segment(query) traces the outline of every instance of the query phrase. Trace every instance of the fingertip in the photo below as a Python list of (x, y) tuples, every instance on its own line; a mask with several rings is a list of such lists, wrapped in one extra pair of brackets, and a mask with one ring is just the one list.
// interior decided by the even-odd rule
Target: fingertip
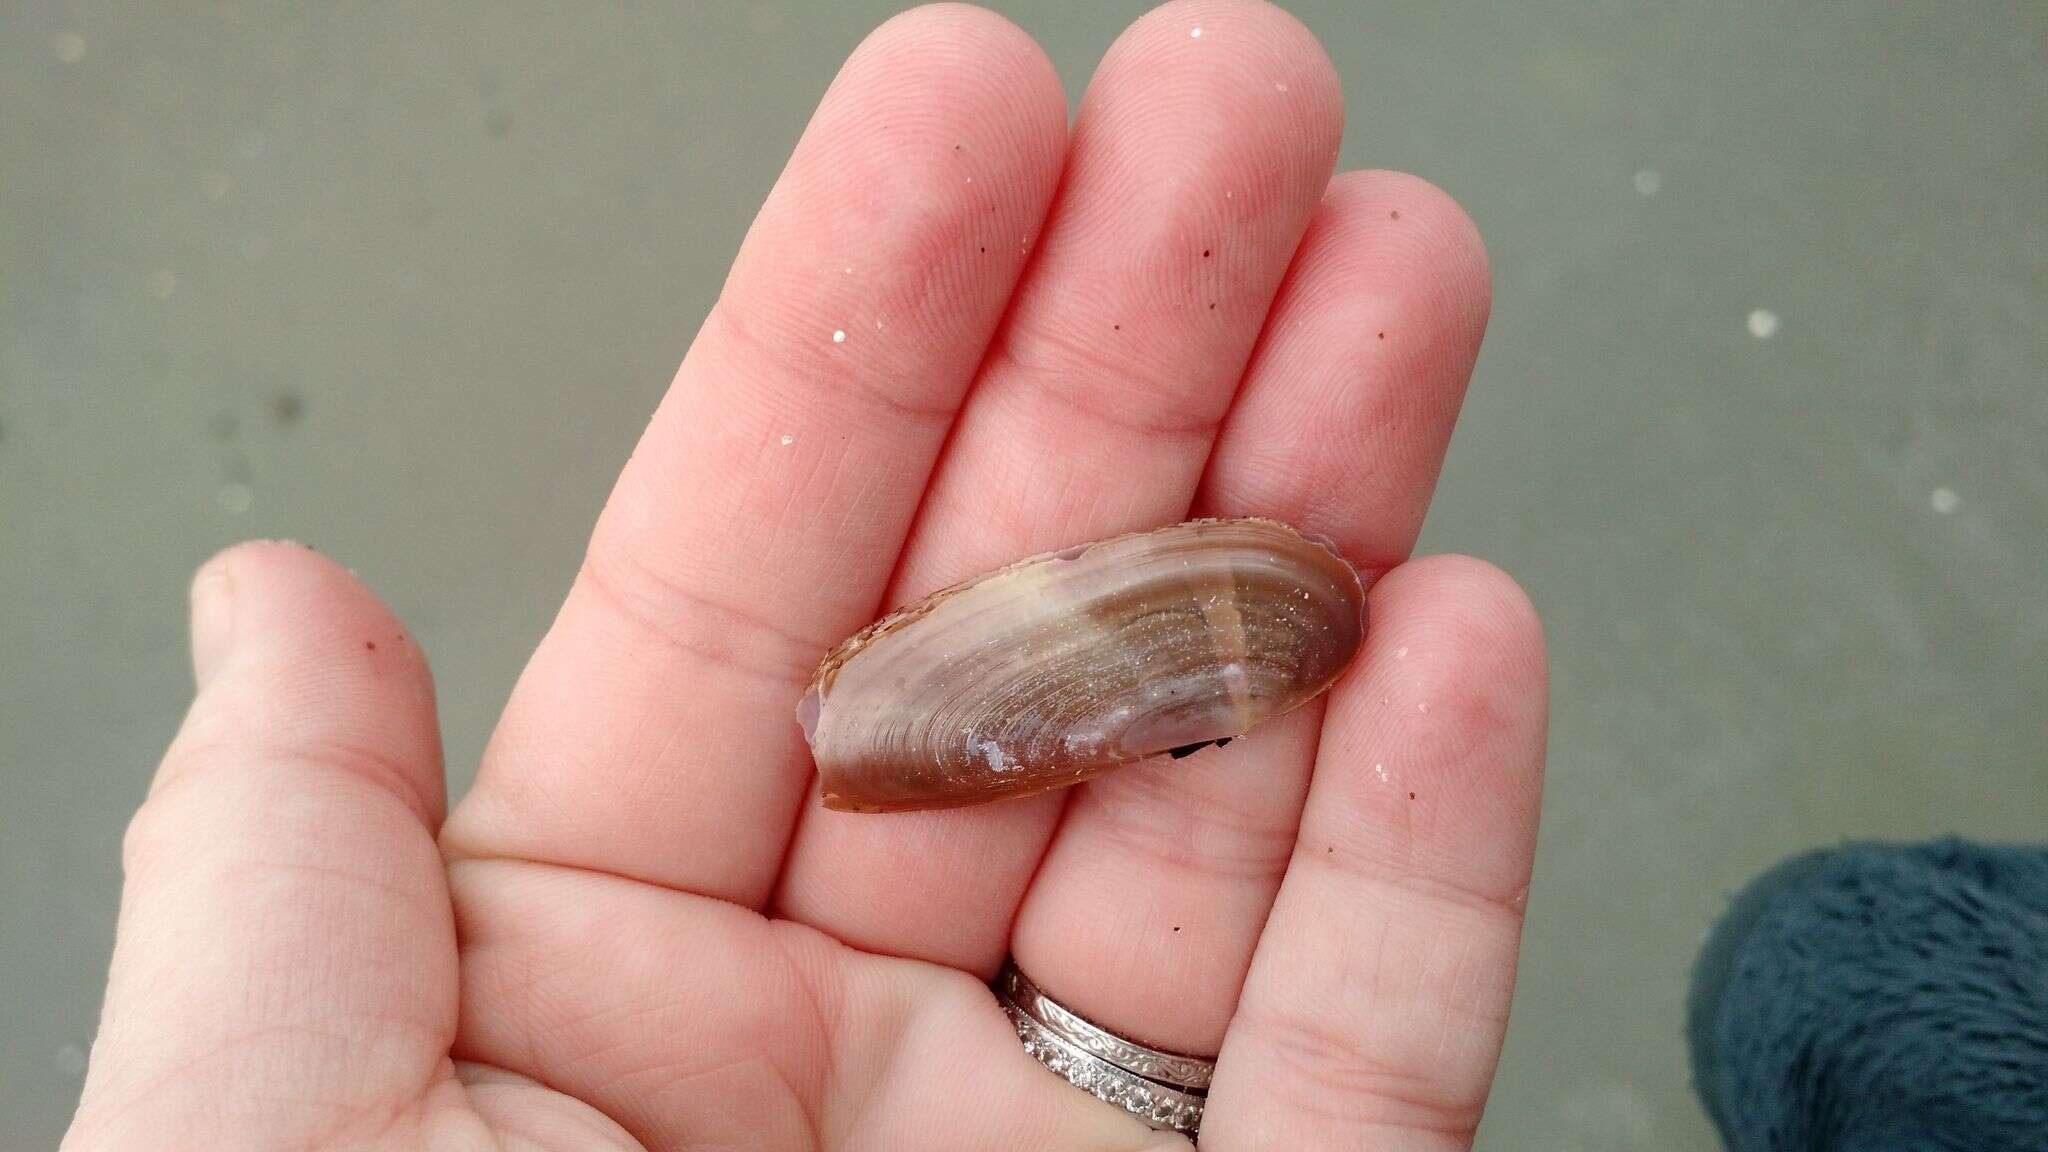
[[(1363, 776), (1401, 768), (1431, 811), (1455, 813), (1458, 820), (1492, 829), (1489, 852), (1499, 853), (1492, 870), (1509, 886), (1526, 882), (1526, 843), (1533, 841), (1543, 777), (1548, 705), (1547, 669), (1543, 628), (1533, 601), (1508, 574), (1481, 559), (1456, 554), (1417, 558), (1387, 573), (1371, 591), (1372, 626), (1361, 662), (1333, 699), (1325, 729), (1325, 749), (1373, 749), (1344, 759), (1361, 796), (1387, 791), (1383, 801), (1360, 809), (1402, 811), (1396, 793)], [(1479, 868), (1477, 855), (1461, 867)]]
[(1002, 131), (1002, 139), (1015, 142), (1024, 156), (1057, 163), (1065, 142), (1066, 102), (1055, 66), (1039, 44), (1019, 26), (994, 11), (971, 4), (943, 3), (918, 6), (894, 15), (871, 31), (847, 58), (833, 87), (875, 86), (881, 94), (900, 92), (930, 107), (922, 109), (907, 103), (894, 110), (916, 127), (948, 128), (946, 113), (954, 109), (967, 113), (961, 122)]
[(956, 168), (981, 177), (988, 195), (998, 195), (1024, 206), (1035, 230), (1064, 161), (1068, 128), (1066, 96), (1054, 63), (1034, 38), (1013, 22), (992, 10), (969, 4), (943, 3), (912, 8), (878, 26), (849, 59), (842, 75), (864, 74), (870, 66), (886, 72), (874, 82), (871, 109), (881, 115), (885, 149), (907, 139), (913, 147), (897, 149), (896, 162), (908, 164), (917, 178), (959, 187), (958, 197), (977, 205), (986, 199), (970, 179), (953, 175)]
[(1176, 176), (1199, 178), (1232, 195), (1227, 202), (1208, 206), (1208, 229), (1231, 219), (1254, 219), (1273, 212), (1290, 219), (1288, 245), (1293, 243), (1315, 200), (1323, 193), (1343, 142), (1343, 88), (1328, 53), (1304, 24), (1277, 6), (1244, 0), (1180, 0), (1139, 15), (1107, 50), (1081, 101), (1081, 136), (1118, 140), (1118, 147), (1099, 151), (1088, 171), (1116, 184)]
[(1371, 609), (1375, 630), (1369, 641), (1371, 658), (1404, 698), (1412, 688), (1417, 720), (1495, 734), (1541, 733), (1547, 708), (1547, 661), (1542, 621), (1531, 599), (1511, 576), (1486, 561), (1465, 555), (1445, 554), (1418, 558), (1389, 571), (1372, 590)]
[(1341, 78), (1320, 41), (1304, 23), (1280, 6), (1260, 0), (1175, 0), (1155, 7), (1134, 21), (1111, 47), (1105, 61), (1127, 52), (1151, 58), (1163, 51), (1210, 52), (1209, 62), (1231, 68), (1253, 84), (1258, 95), (1280, 98), (1279, 103), (1309, 112), (1311, 119), (1324, 122), (1341, 134), (1343, 107)]
[(829, 381), (850, 402), (879, 391), (939, 431), (953, 413), (1019, 272), (1029, 259), (1065, 162), (1066, 100), (1050, 60), (1031, 37), (996, 13), (966, 5), (932, 5), (901, 13), (873, 30), (843, 64), (750, 229), (703, 337), (690, 354), (722, 369), (774, 367), (806, 380)]
[(339, 648), (386, 654), (402, 668), (425, 672), (424, 657), (414, 639), (385, 604), (353, 571), (308, 545), (287, 539), (242, 541), (219, 552), (196, 571), (192, 584), (195, 661), (204, 640), (211, 674), (230, 655), (239, 656), (245, 648), (257, 647), (274, 655), (311, 656)]
[(241, 746), (387, 749), (391, 762), (419, 766), (419, 779), (406, 781), (408, 798), (424, 816), (437, 820), (441, 804), (440, 744), (431, 672), (415, 636), (361, 580), (335, 560), (295, 541), (261, 540), (232, 545), (203, 564), (193, 578), (190, 595), (192, 659), (200, 693), (152, 788), (153, 792), (188, 769), (192, 750)]
[(1374, 586), (1376, 595), (1401, 599), (1403, 609), (1412, 609), (1418, 620), (1456, 629), (1476, 647), (1495, 653), (1513, 648), (1541, 657), (1545, 638), (1540, 617), (1531, 598), (1513, 577), (1489, 562), (1469, 555), (1449, 553), (1419, 557), (1390, 571)]
[(232, 590), (245, 580), (255, 586), (271, 585), (295, 572), (313, 573), (323, 571), (335, 572), (352, 580), (353, 576), (336, 562), (308, 545), (287, 538), (244, 540), (224, 547), (199, 566), (193, 578), (195, 598), (204, 590), (209, 594), (217, 590)]
[(969, 56), (987, 54), (1015, 65), (1026, 78), (1036, 81), (1035, 88), (1058, 90), (1059, 82), (1055, 66), (1036, 40), (1010, 19), (991, 9), (970, 3), (932, 3), (912, 7), (885, 20), (866, 37), (853, 55), (885, 49), (894, 42), (931, 41)]
[(1470, 217), (1443, 190), (1409, 173), (1373, 170), (1342, 173), (1325, 189), (1269, 318), (1260, 347), (1227, 419), (1205, 481), (1204, 507), (1229, 515), (1244, 508), (1278, 516), (1337, 539), (1346, 555), (1377, 571), (1404, 561), (1419, 533), (1490, 315), (1491, 283), (1487, 252)]
[(1423, 319), (1450, 318), (1446, 330), (1476, 346), (1491, 311), (1491, 259), (1477, 224), (1452, 196), (1421, 176), (1394, 170), (1351, 170), (1334, 176), (1311, 230), (1316, 245), (1303, 244), (1307, 256), (1327, 260), (1341, 269), (1332, 286), (1387, 295), (1388, 285), (1408, 282), (1417, 301), (1431, 310)]
[(233, 583), (226, 553), (212, 557), (195, 572), (188, 591), (191, 658), (196, 685), (203, 690), (226, 659), (233, 642)]
[(306, 546), (284, 540), (255, 540), (236, 543), (217, 552), (197, 569), (189, 586), (190, 640), (195, 679), (202, 690), (230, 658), (237, 639), (237, 603), (243, 594), (268, 595), (268, 588), (275, 582), (277, 563), (295, 564), (303, 555), (316, 555)]

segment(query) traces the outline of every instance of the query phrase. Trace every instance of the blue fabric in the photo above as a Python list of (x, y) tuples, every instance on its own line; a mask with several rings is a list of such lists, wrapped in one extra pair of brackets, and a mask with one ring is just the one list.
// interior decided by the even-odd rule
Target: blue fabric
[(1854, 844), (1789, 860), (1746, 887), (1710, 937), (1695, 971), (1688, 1025), (1696, 1087), (1732, 1152), (2048, 1152), (2048, 847), (1987, 847), (1951, 839), (1916, 845)]

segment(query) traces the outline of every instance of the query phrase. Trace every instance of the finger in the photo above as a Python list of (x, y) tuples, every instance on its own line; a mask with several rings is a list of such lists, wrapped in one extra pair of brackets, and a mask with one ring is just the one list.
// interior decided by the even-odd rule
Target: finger
[(1333, 539), (1347, 556), (1374, 575), (1406, 560), (1419, 534), (1490, 316), (1491, 282), (1487, 253), (1476, 227), (1451, 197), (1418, 177), (1386, 170), (1349, 173), (1334, 183), (1318, 224), (1217, 444), (1198, 502), (1200, 510), (1255, 510)]
[(1435, 556), (1397, 568), (1371, 594), (1375, 629), (1365, 664), (1341, 685), (1328, 705), (1316, 771), (1292, 861), (1262, 936), (1216, 1068), (1202, 1146), (1219, 1150), (1356, 1148), (1363, 1142), (1392, 1152), (1466, 1148), (1478, 1122), (1506, 1027), (1519, 935), (1536, 838), (1546, 723), (1546, 675), (1540, 626), (1528, 601), (1507, 577), (1478, 561)]
[(1053, 193), (1064, 147), (1065, 99), (1042, 52), (1011, 24), (975, 8), (916, 9), (877, 29), (843, 67), (750, 232), (724, 290), (612, 495), (569, 600), (521, 681), (446, 841), (453, 855), (509, 855), (595, 868), (756, 905), (765, 899), (811, 770), (792, 712), (802, 685), (827, 647), (872, 617), (940, 446)]
[[(1362, 172), (1337, 178), (1306, 235), (1204, 481), (1196, 512), (1207, 515), (1277, 514), (1327, 536), (1355, 560), (1377, 568), (1405, 556), (1421, 522), (1489, 312), (1486, 258), (1476, 232), (1453, 201), (1421, 180), (1390, 172)], [(1018, 913), (1011, 947), (1021, 966), (1054, 996), (1105, 1027), (1174, 1051), (1216, 1053), (1291, 852), (1314, 761), (1322, 709), (1319, 703), (1189, 760), (1137, 765), (1079, 788)]]
[[(1107, 53), (1082, 104), (1061, 201), (927, 497), (890, 598), (893, 603), (1034, 552), (1182, 518), (1275, 291), (1329, 176), (1341, 133), (1341, 101), (1333, 69), (1310, 33), (1278, 8), (1229, 0), (1201, 0), (1158, 8), (1134, 24)], [(873, 818), (808, 807), (778, 892), (778, 910), (864, 948), (990, 971), (1000, 960), (1013, 910), (1049, 835), (1063, 798), (1052, 795), (970, 810)]]
[(434, 829), (443, 803), (440, 753), (429, 674), (417, 646), (375, 597), (335, 564), (295, 544), (265, 543), (231, 548), (202, 569), (193, 586), (193, 646), (200, 691), (124, 841), (126, 884), (102, 1021), (69, 1147), (160, 1147), (166, 1132), (190, 1147), (302, 1146), (406, 1128), (425, 1089), (443, 1069), (456, 1018), (455, 941)]

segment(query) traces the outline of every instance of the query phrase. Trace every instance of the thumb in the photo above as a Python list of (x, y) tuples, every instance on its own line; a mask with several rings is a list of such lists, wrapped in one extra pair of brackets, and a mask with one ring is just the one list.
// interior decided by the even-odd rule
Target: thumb
[(456, 1012), (455, 944), (450, 909), (434, 835), (444, 807), (440, 749), (428, 668), (412, 640), (375, 596), (334, 563), (296, 544), (258, 543), (231, 548), (200, 569), (192, 591), (193, 657), (199, 692), (126, 836), (125, 887), (105, 1006), (79, 1111), (64, 1149), (262, 1146), (315, 1146), (364, 1125), (388, 1132), (445, 1072)]

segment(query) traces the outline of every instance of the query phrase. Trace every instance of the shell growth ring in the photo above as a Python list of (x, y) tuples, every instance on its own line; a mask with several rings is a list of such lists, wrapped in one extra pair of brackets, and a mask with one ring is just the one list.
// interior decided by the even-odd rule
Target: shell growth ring
[(1332, 685), (1357, 653), (1366, 629), (1364, 582), (1330, 545), (1274, 520), (1248, 519), (1192, 521), (1031, 557), (909, 604), (837, 645), (823, 660), (798, 706), (798, 719), (817, 765), (823, 804), (837, 810), (879, 812), (976, 804), (1069, 786), (1145, 757), (1188, 754), (1205, 745), (1222, 743), (1305, 703)]

